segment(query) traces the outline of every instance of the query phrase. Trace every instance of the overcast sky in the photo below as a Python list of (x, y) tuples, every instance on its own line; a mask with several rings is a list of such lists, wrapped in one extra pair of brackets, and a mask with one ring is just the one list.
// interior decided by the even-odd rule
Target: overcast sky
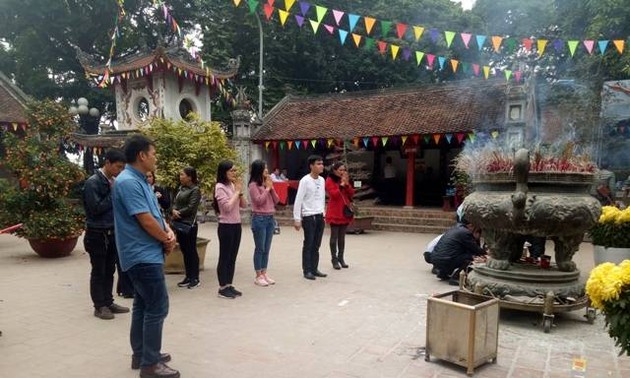
[(468, 10), (470, 10), (475, 2), (475, 0), (451, 0), (454, 2), (460, 2), (462, 5), (463, 9)]

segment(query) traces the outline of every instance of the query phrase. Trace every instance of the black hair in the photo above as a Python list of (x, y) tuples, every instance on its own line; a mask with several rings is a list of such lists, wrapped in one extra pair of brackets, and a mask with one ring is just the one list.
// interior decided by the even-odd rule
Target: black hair
[(107, 150), (104, 157), (106, 162), (108, 162), (112, 164), (115, 163), (120, 162), (124, 163), (126, 162), (126, 158), (124, 153), (120, 150), (118, 149), (112, 148)]
[(255, 182), (258, 186), (262, 186), (263, 184), (263, 176), (266, 165), (266, 163), (262, 160), (258, 159), (258, 160), (253, 161), (250, 168), (250, 176), (249, 183)]
[(345, 165), (342, 161), (338, 161), (334, 163), (333, 163), (331, 167), (329, 176), (335, 183), (339, 183), (341, 181), (341, 177), (338, 176), (334, 171)]
[(190, 166), (186, 167), (182, 170), (188, 177), (190, 177), (193, 184), (198, 184), (198, 178), (196, 169)]
[(142, 152), (148, 152), (151, 146), (155, 147), (155, 143), (147, 137), (139, 134), (135, 134), (127, 138), (123, 148), (126, 160), (126, 162), (131, 164), (136, 162), (139, 154)]
[[(219, 163), (217, 170), (217, 176), (216, 183), (221, 183), (226, 185), (230, 182), (227, 177), (227, 173), (234, 165), (233, 161), (228, 160), (224, 160)], [(220, 211), (216, 197), (216, 194), (213, 194), (213, 201), (212, 205), (214, 210), (216, 214), (220, 214)]]
[(323, 158), (319, 155), (317, 155), (313, 154), (315, 155), (311, 155), (307, 158), (308, 166), (309, 164), (309, 169), (310, 171), (310, 167), (318, 161), (323, 161)]

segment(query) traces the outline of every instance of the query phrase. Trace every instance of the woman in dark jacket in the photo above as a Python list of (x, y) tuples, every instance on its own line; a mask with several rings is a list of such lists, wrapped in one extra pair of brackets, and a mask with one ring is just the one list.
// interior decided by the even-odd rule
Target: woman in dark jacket
[(344, 214), (344, 206), (351, 204), (354, 193), (354, 190), (350, 184), (350, 182), (346, 167), (342, 162), (337, 162), (332, 165), (330, 174), (326, 180), (325, 187), (329, 200), (325, 216), (326, 223), (330, 224), (331, 231), (330, 240), (330, 247), (332, 258), (332, 264), (334, 269), (349, 268), (344, 259), (345, 237), (347, 228), (353, 217)]
[(197, 171), (191, 167), (186, 167), (181, 171), (179, 175), (181, 186), (174, 200), (173, 208), (171, 213), (172, 217), (172, 224), (183, 255), (186, 276), (182, 281), (178, 283), (178, 287), (187, 287), (190, 289), (200, 286), (199, 275), (199, 259), (196, 246), (198, 227), (196, 220), (197, 211), (201, 198), (201, 194), (198, 185)]

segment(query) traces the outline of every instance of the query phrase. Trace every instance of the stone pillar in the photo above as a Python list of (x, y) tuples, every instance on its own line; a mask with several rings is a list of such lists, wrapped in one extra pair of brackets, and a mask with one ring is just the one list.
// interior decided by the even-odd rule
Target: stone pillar
[(414, 205), (414, 194), (415, 172), (415, 165), (416, 147), (412, 148), (406, 148), (405, 150), (407, 158), (406, 188), (405, 204), (404, 208), (412, 208)]

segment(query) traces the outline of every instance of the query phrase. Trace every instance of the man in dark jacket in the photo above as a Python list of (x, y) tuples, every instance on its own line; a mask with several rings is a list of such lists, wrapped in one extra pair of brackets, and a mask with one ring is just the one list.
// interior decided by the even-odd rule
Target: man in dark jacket
[(84, 246), (90, 257), (91, 266), (90, 287), (91, 298), (95, 308), (94, 315), (101, 319), (113, 319), (115, 313), (127, 313), (129, 309), (114, 303), (112, 294), (114, 277), (114, 273), (116, 269), (117, 253), (114, 232), (114, 220), (111, 190), (115, 177), (124, 169), (125, 157), (121, 150), (111, 149), (106, 152), (104, 166), (86, 180), (83, 193), (83, 199), (86, 216), (86, 231), (84, 239)]
[[(440, 239), (436, 245), (431, 256), (431, 262), (438, 271), (438, 278), (445, 280), (452, 278), (454, 284), (458, 280), (457, 276), (460, 270), (464, 268), (473, 261), (475, 256), (485, 255), (485, 251), (480, 247), (479, 242), (480, 231), (471, 224), (467, 222), (464, 217), (460, 223), (446, 232)], [(453, 274), (454, 270), (457, 273)]]

